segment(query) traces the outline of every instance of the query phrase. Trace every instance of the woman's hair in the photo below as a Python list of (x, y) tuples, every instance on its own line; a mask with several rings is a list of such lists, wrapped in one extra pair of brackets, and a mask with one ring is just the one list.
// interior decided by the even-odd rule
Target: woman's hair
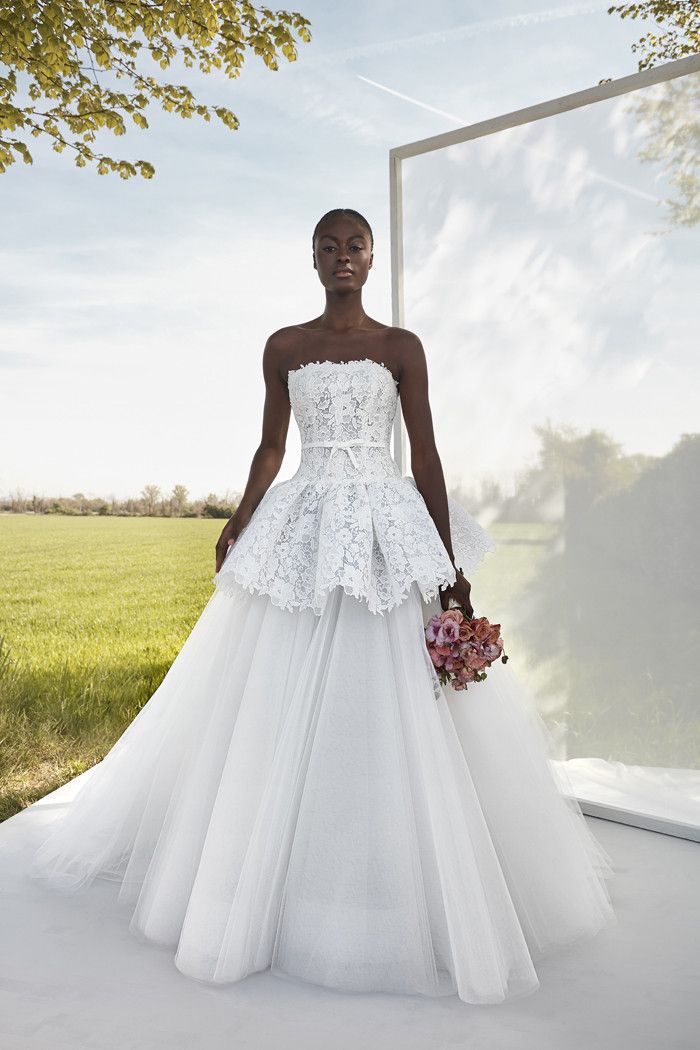
[(370, 237), (371, 249), (373, 249), (373, 235), (371, 227), (366, 218), (360, 213), (354, 209), (350, 208), (335, 208), (325, 213), (317, 223), (314, 229), (312, 237), (312, 249), (315, 249), (315, 243), (320, 229), (326, 222), (337, 217), (347, 216), (353, 218), (361, 225), (365, 228)]

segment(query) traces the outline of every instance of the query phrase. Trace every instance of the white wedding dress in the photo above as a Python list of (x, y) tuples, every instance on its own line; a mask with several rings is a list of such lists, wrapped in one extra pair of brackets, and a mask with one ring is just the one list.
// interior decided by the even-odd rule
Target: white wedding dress
[[(590, 831), (576, 801), (564, 794), (549, 765), (550, 736), (509, 666), (499, 662), (464, 693), (441, 686), (427, 652), (422, 626), (440, 608), (438, 586), (455, 581), (452, 565), (413, 478), (402, 476), (388, 449), (399, 394), (390, 369), (370, 359), (311, 363), (289, 372), (289, 395), (302, 440), (301, 464), (292, 479), (271, 485), (216, 576), (214, 592), (162, 683), (105, 758), (85, 773), (77, 796), (34, 854), (29, 875), (70, 893), (85, 888), (96, 875), (120, 881), (119, 899), (129, 904), (131, 932), (172, 950), (179, 971), (204, 982), (233, 982), (261, 969), (337, 989), (458, 996), (470, 1004), (496, 1003), (537, 990), (536, 957), (616, 923), (605, 880), (613, 874), (610, 859)], [(449, 501), (455, 559), (468, 577), (495, 543), (453, 499)]]

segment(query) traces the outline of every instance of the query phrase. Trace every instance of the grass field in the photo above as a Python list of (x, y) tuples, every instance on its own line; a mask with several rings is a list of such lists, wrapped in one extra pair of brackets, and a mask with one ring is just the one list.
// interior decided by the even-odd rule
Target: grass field
[(1, 515), (0, 526), (0, 819), (6, 818), (101, 759), (158, 685), (213, 591), (214, 545), (225, 521), (211, 519), (126, 518)]
[[(204, 519), (42, 516), (0, 514), (0, 819), (5, 819), (100, 760), (158, 686), (213, 591), (214, 545), (225, 521)], [(526, 585), (533, 568), (532, 548), (520, 547), (516, 540), (541, 535), (542, 526), (498, 526), (491, 532), (498, 543), (507, 537), (512, 545), (498, 554), (507, 560), (508, 573), (495, 573), (489, 558), (480, 571), (478, 593), (497, 599), (505, 578), (509, 588)]]
[[(36, 516), (0, 514), (0, 819), (5, 819), (101, 759), (159, 685), (213, 591), (214, 545), (225, 521), (206, 519)], [(555, 652), (553, 661), (532, 655), (528, 640), (518, 633), (516, 612), (527, 619), (530, 600), (543, 592), (541, 575), (555, 530), (546, 524), (522, 523), (489, 526), (499, 552), (487, 558), (474, 578), (472, 596), (477, 614), (504, 623), (504, 640), (515, 671), (534, 692), (544, 713), (567, 693), (551, 684), (572, 671)], [(698, 743), (699, 727), (685, 727), (682, 743), (663, 706), (651, 731), (636, 715), (636, 697), (623, 697), (617, 683), (616, 705), (631, 712), (622, 722), (604, 714), (598, 722), (595, 704), (586, 703), (571, 713), (569, 755), (590, 754), (627, 761), (666, 765)]]

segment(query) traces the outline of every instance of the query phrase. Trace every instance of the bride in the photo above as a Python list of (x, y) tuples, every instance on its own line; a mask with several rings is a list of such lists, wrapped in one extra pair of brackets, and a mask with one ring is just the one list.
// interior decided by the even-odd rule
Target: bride
[[(119, 899), (130, 904), (130, 930), (145, 941), (171, 947), (179, 971), (203, 982), (233, 982), (260, 970), (345, 991), (452, 995), (474, 1004), (497, 1003), (539, 988), (534, 962), (544, 953), (616, 923), (605, 880), (613, 874), (609, 858), (549, 766), (551, 739), (528, 694), (503, 662), (492, 665), (486, 680), (458, 693), (440, 683), (425, 645), (424, 623), (454, 600), (473, 614), (468, 576), (496, 545), (474, 519), (448, 495), (433, 434), (424, 350), (414, 333), (375, 322), (363, 311), (362, 290), (372, 265), (373, 238), (367, 219), (352, 209), (334, 209), (321, 218), (312, 236), (313, 263), (325, 292), (325, 310), (313, 320), (271, 334), (262, 353), (266, 393), (260, 442), (239, 507), (218, 538), (213, 593), (164, 680), (105, 758), (85, 773), (73, 803), (33, 856), (30, 875), (68, 893), (87, 888), (95, 876), (119, 881)], [(399, 396), (410, 441), (412, 477), (402, 476), (388, 449)], [(291, 409), (301, 434), (301, 461), (292, 479), (272, 485), (282, 463)]]

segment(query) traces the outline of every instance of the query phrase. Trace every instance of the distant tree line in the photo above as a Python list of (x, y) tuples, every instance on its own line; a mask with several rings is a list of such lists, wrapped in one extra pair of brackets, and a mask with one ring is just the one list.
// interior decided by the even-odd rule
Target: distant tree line
[[(625, 454), (622, 446), (604, 431), (593, 429), (584, 433), (567, 424), (554, 425), (548, 420), (545, 424), (533, 426), (540, 445), (532, 460), (519, 471), (508, 491), (495, 477), (481, 477), (475, 484), (449, 487), (449, 494), (476, 516), (484, 515), (489, 523), (547, 522), (560, 524), (566, 516), (566, 492), (572, 493), (572, 482), (594, 502), (636, 484), (641, 476), (658, 465), (664, 458), (638, 453)], [(241, 493), (229, 491), (220, 497), (214, 493), (192, 500), (185, 485), (175, 485), (170, 494), (163, 494), (159, 486), (148, 483), (138, 497), (125, 499), (89, 497), (79, 491), (68, 497), (27, 496), (18, 491), (0, 498), (0, 512), (47, 514), (229, 518), (240, 503)], [(700, 434), (682, 434), (679, 441), (700, 441)]]
[(234, 512), (240, 500), (240, 494), (227, 492), (221, 497), (212, 492), (202, 498), (191, 499), (187, 488), (182, 484), (175, 485), (170, 494), (164, 494), (158, 485), (148, 484), (142, 490), (139, 496), (122, 499), (87, 496), (80, 491), (68, 496), (26, 495), (19, 490), (0, 498), (0, 512), (46, 514), (116, 516), (142, 516), (165, 517), (229, 518)]

